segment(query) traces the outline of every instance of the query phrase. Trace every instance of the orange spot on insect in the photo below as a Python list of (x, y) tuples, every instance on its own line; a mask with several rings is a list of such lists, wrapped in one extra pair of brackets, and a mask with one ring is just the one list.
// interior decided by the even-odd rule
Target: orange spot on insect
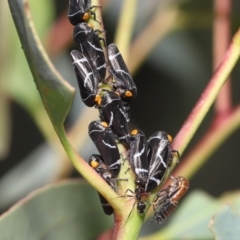
[(97, 104), (100, 105), (102, 101), (101, 97), (99, 97), (97, 101)]
[(98, 102), (100, 98), (101, 100), (101, 98), (99, 94), (96, 94), (95, 98), (95, 102), (99, 103)]
[(137, 129), (133, 129), (135, 130), (132, 130), (131, 135), (135, 136), (136, 135), (138, 134), (138, 130)]
[(105, 122), (102, 122), (102, 124), (106, 129), (108, 126), (109, 125)]
[(173, 140), (173, 138), (169, 135), (167, 135), (169, 142), (172, 142)]
[[(90, 14), (87, 12), (85, 13), (84, 14), (82, 18), (84, 21), (88, 20), (90, 18)], [(91, 25), (90, 27), (92, 27)]]
[(126, 97), (132, 97), (133, 95), (131, 91), (126, 91), (125, 94)]
[(99, 162), (95, 160), (92, 160), (90, 163), (91, 167), (95, 169), (99, 166)]

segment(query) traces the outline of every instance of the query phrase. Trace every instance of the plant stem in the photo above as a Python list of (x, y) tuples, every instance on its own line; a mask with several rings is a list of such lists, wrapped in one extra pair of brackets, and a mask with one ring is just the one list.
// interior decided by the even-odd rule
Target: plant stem
[(123, 5), (118, 23), (117, 30), (114, 41), (115, 43), (118, 47), (122, 55), (127, 66), (129, 65), (129, 48), (133, 31), (134, 23), (136, 12), (137, 4), (137, 0), (133, 0), (129, 1), (130, 0), (123, 0)]
[(133, 42), (131, 46), (129, 55), (131, 58), (128, 65), (129, 70), (132, 74), (139, 68), (144, 60), (150, 53), (160, 40), (168, 34), (172, 30), (175, 25), (177, 20), (179, 17), (179, 10), (176, 5), (167, 7), (162, 7), (162, 3), (155, 15), (151, 21), (142, 31)]
[(240, 127), (240, 105), (234, 109), (229, 115), (216, 124), (212, 124), (212, 125), (207, 132), (198, 143), (193, 150), (188, 153), (181, 163), (176, 169), (173, 174), (175, 176), (183, 175), (187, 178), (191, 178), (195, 173), (206, 161), (209, 157), (215, 150), (219, 148), (219, 147), (236, 129)]
[[(231, 4), (231, 0), (223, 1), (225, 0), (214, 0), (214, 7), (215, 15), (213, 27), (213, 66), (215, 70), (226, 51), (229, 44), (230, 34), (230, 30), (231, 26), (230, 24)], [(230, 112), (232, 107), (231, 94), (231, 82), (229, 78), (228, 80), (223, 86), (216, 99), (215, 106), (215, 112), (217, 118), (223, 116), (223, 117)]]
[(239, 57), (240, 53), (240, 30), (238, 30), (234, 37), (230, 46), (225, 54), (223, 59), (221, 63), (215, 72), (209, 83), (205, 89), (197, 103), (180, 130), (177, 135), (173, 143), (173, 148), (178, 150), (181, 155), (201, 123), (215, 99), (222, 86), (225, 82), (236, 63)]

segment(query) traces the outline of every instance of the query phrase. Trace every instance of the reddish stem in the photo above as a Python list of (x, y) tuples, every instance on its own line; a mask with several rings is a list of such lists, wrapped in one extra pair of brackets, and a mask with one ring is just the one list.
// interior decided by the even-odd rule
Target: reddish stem
[[(200, 167), (206, 162), (209, 157), (224, 141), (228, 137), (240, 126), (240, 105), (238, 105), (232, 112), (223, 118), (221, 118), (221, 123), (219, 120), (218, 124), (213, 123), (208, 130), (202, 137), (201, 139), (194, 147), (185, 157), (174, 171), (172, 176), (180, 176), (178, 175), (184, 176), (190, 179)], [(170, 183), (170, 179), (164, 184), (164, 188)]]
[[(214, 0), (214, 8), (215, 16), (213, 26), (213, 65), (214, 71), (221, 61), (228, 47), (230, 38), (230, 22), (231, 4), (231, 0)], [(216, 122), (220, 118), (226, 116), (230, 112), (232, 108), (231, 93), (231, 82), (227, 81), (224, 85), (219, 94), (216, 100), (215, 104)]]
[(200, 98), (178, 133), (172, 145), (173, 149), (178, 149), (181, 155), (184, 150), (195, 133), (202, 121), (210, 107), (214, 101), (220, 89), (225, 82), (238, 58), (239, 58), (239, 40), (240, 28), (233, 38), (233, 40), (225, 54), (223, 59), (218, 67), (215, 72), (210, 81), (201, 95)]

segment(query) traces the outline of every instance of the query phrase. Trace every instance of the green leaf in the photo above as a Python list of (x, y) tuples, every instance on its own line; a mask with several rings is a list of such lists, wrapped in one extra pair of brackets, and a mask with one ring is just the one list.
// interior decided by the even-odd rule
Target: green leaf
[(57, 134), (74, 166), (78, 169), (79, 172), (82, 172), (84, 177), (87, 178), (86, 165), (84, 161), (80, 162), (79, 156), (72, 147), (66, 136), (63, 124), (72, 104), (75, 93), (74, 88), (69, 85), (60, 75), (55, 69), (46, 54), (40, 42), (32, 21), (28, 3), (26, 0), (8, 0), (11, 12), (22, 46), (25, 55), (36, 85), (41, 97), (46, 110)]
[(210, 228), (214, 235), (215, 239), (220, 240), (226, 240), (224, 239), (231, 240), (235, 240), (240, 238), (240, 216), (232, 211), (231, 207), (228, 205), (226, 205), (214, 216), (210, 224)]
[(89, 186), (78, 180), (69, 180), (49, 185), (34, 192), (19, 202), (8, 211), (0, 217), (0, 239), (9, 240), (37, 240), (42, 239), (61, 240), (72, 239), (70, 240), (89, 239), (95, 239), (103, 231), (107, 229), (111, 226), (112, 218), (104, 214), (99, 201), (97, 193)]
[(75, 91), (60, 75), (55, 69), (44, 51), (36, 33), (34, 27), (30, 14), (28, 2), (25, 0), (9, 0), (9, 4), (14, 21), (22, 46), (25, 55), (36, 85), (41, 97), (47, 112), (55, 128), (59, 128), (63, 123), (68, 113), (73, 101)]
[[(38, 92), (36, 86), (32, 80), (33, 79), (28, 66), (24, 55), (19, 43), (19, 39), (15, 29), (14, 28), (14, 24), (11, 17), (8, 5), (6, 1), (6, 9), (1, 9), (2, 11), (6, 10), (8, 14), (5, 16), (4, 21), (8, 22), (7, 27), (2, 29), (5, 33), (3, 37), (5, 40), (5, 55), (3, 52), (2, 60), (4, 64), (4, 79), (3, 84), (5, 84), (9, 95), (11, 95), (10, 98), (12, 98), (20, 104), (29, 112), (33, 115), (37, 112), (42, 111), (43, 105)], [(43, 38), (43, 33), (45, 33), (51, 22), (50, 19), (53, 14), (49, 14), (51, 13), (53, 8), (51, 1), (44, 0), (40, 2), (36, 1), (31, 1), (31, 10), (34, 10), (33, 17), (35, 18), (35, 22), (37, 26), (38, 32)], [(9, 56), (15, 56), (10, 58), (5, 58), (6, 54), (9, 54)], [(39, 17), (40, 13), (45, 18)]]

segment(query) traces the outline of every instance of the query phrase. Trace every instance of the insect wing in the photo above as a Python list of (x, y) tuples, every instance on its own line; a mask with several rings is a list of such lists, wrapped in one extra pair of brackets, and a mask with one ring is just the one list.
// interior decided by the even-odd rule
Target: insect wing
[(104, 161), (104, 162), (109, 168), (112, 173), (112, 176), (115, 177), (117, 176), (120, 170), (120, 166), (121, 162), (120, 160), (120, 156), (115, 140), (112, 135), (108, 128), (104, 127), (100, 121), (93, 121), (89, 126), (89, 135), (98, 150)]
[[(114, 191), (116, 191), (116, 183), (113, 179), (112, 181), (112, 174), (109, 168), (104, 162), (103, 158), (99, 155), (98, 154), (94, 154), (90, 156), (89, 161), (89, 165), (95, 169), (107, 183), (111, 186)], [(104, 197), (98, 192), (98, 193), (103, 210), (105, 214), (110, 215), (113, 213), (113, 209), (112, 207)]]
[(147, 149), (147, 143), (145, 135), (142, 130), (133, 130), (130, 135), (130, 150), (129, 155), (130, 163), (138, 179), (141, 179), (144, 183), (147, 181), (148, 175), (148, 168)]
[(130, 110), (129, 101), (125, 101), (125, 99), (121, 99), (124, 101), (122, 101), (123, 109), (127, 123), (128, 122), (130, 121)]
[(104, 197), (98, 192), (98, 193), (100, 200), (103, 210), (106, 215), (110, 215), (113, 214), (114, 211), (112, 207)]
[(82, 100), (88, 107), (92, 107), (96, 104), (95, 99), (97, 93), (98, 87), (98, 82), (96, 78), (95, 77), (90, 64), (85, 56), (76, 50), (74, 50), (70, 53), (72, 58), (75, 71), (78, 82), (80, 93)]
[(124, 95), (127, 90), (131, 91), (132, 95), (131, 97), (136, 97), (137, 93), (137, 89), (135, 84), (130, 74), (121, 54), (115, 44), (110, 44), (108, 47), (108, 56), (109, 62), (111, 66), (110, 70), (114, 77), (115, 82), (113, 84), (117, 89), (120, 93), (123, 98), (127, 97)]
[(88, 24), (84, 23), (80, 23), (75, 26), (73, 32), (73, 36), (74, 40), (80, 48), (81, 53), (88, 58), (89, 61), (94, 71), (96, 76), (99, 81), (103, 80), (105, 78), (106, 70), (106, 64), (104, 56), (104, 53), (98, 35)]
[(69, 0), (68, 17), (69, 20), (72, 25), (75, 25), (82, 22), (86, 20), (84, 17), (87, 12), (91, 7), (91, 0)]
[(121, 143), (122, 143), (127, 147), (129, 147), (129, 138), (127, 121), (124, 110), (123, 109), (121, 98), (114, 92), (108, 91), (106, 91), (102, 97), (101, 104), (99, 105), (100, 111), (100, 118), (104, 121), (106, 121), (113, 132), (117, 137)]
[(189, 184), (188, 180), (182, 177), (178, 177), (173, 180), (174, 181), (170, 186), (169, 184), (168, 188), (160, 191), (159, 192), (156, 198), (154, 205), (155, 214), (154, 214), (153, 218), (156, 222), (160, 224), (167, 217), (176, 209), (180, 200), (184, 195), (188, 189), (189, 188)]
[(163, 179), (165, 174), (168, 167), (168, 162), (171, 155), (169, 144), (169, 141), (166, 133), (162, 131), (159, 131), (154, 134), (149, 138), (148, 142), (148, 146), (149, 150), (148, 150), (149, 172), (148, 182), (146, 185), (146, 189), (144, 189), (148, 192), (152, 190), (160, 184)]

